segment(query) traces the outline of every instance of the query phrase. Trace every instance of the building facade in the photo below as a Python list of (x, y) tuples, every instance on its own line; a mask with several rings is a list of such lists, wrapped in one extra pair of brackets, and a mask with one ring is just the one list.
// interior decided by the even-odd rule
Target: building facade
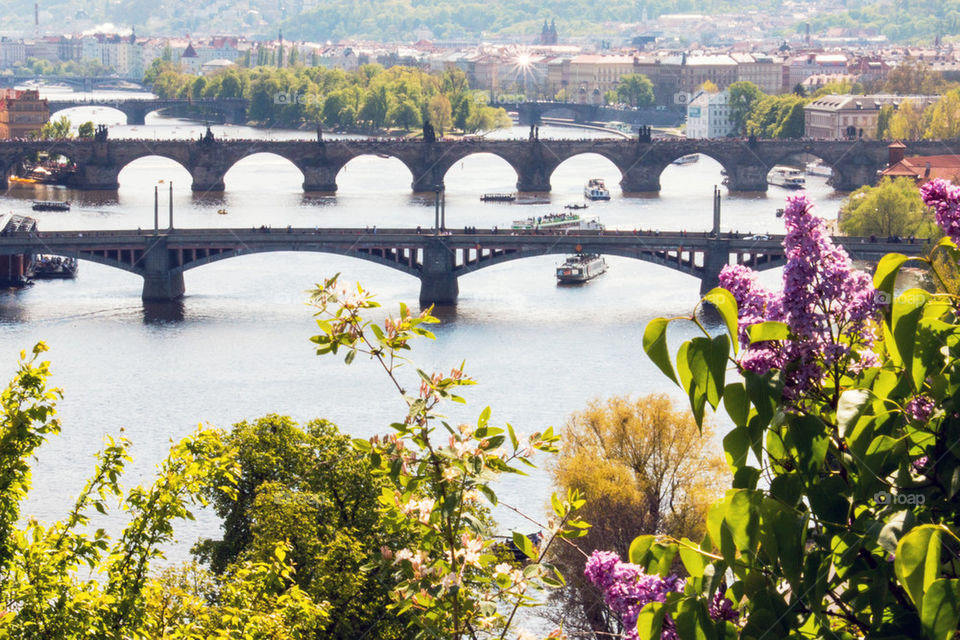
[(40, 99), (38, 90), (25, 90), (5, 89), (0, 91), (0, 139), (28, 138), (30, 134), (39, 130), (49, 119), (49, 107), (46, 99)]
[(831, 95), (823, 96), (804, 106), (805, 136), (817, 139), (835, 140), (856, 139), (861, 138), (876, 139), (880, 110), (885, 105), (892, 105), (896, 108), (905, 101), (912, 102), (913, 106), (921, 110), (938, 100), (940, 96), (902, 96), (886, 94), (876, 95)]
[(696, 94), (687, 106), (686, 138), (697, 139), (722, 138), (731, 135), (735, 132), (729, 104), (729, 91), (725, 90), (716, 93), (710, 93), (703, 91)]

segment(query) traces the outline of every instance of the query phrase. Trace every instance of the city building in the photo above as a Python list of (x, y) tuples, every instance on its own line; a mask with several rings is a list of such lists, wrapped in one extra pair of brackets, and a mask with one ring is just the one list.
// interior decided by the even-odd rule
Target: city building
[(818, 54), (810, 53), (791, 57), (784, 66), (782, 92), (790, 91), (808, 77), (817, 74), (848, 74), (848, 61), (847, 56), (841, 53), (831, 54)]
[(729, 90), (713, 93), (702, 91), (698, 92), (687, 105), (687, 116), (685, 132), (687, 138), (696, 139), (721, 138), (735, 133), (733, 121), (731, 117), (729, 102)]
[(783, 76), (783, 61), (770, 55), (746, 53), (733, 53), (729, 55), (737, 64), (737, 81), (746, 81), (751, 82), (760, 88), (766, 94), (777, 94), (782, 90)]
[(940, 96), (902, 96), (886, 94), (877, 95), (831, 95), (823, 96), (804, 106), (805, 135), (811, 138), (837, 140), (863, 138), (876, 139), (879, 112), (884, 105), (892, 105), (896, 108), (905, 101), (912, 102), (915, 107), (922, 110), (937, 100)]
[(38, 90), (26, 90), (4, 89), (0, 91), (0, 139), (26, 138), (30, 134), (39, 130), (49, 119), (49, 107), (46, 99), (40, 99)]

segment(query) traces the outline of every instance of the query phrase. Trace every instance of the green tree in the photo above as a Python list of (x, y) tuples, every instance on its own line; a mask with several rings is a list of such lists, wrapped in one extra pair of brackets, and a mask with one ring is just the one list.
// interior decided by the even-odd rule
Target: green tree
[(931, 210), (923, 204), (916, 182), (906, 176), (894, 179), (884, 178), (875, 186), (865, 186), (852, 193), (843, 203), (840, 213), (840, 230), (845, 234), (857, 236), (891, 236), (929, 238), (938, 237), (938, 230)]
[(287, 417), (269, 415), (251, 423), (239, 422), (223, 440), (235, 452), (239, 470), (237, 486), (229, 491), (208, 488), (207, 495), (223, 522), (223, 539), (203, 541), (196, 550), (218, 576), (229, 573), (239, 561), (269, 562), (278, 544), (288, 544), (288, 560), (298, 567), (295, 582), (316, 601), (328, 602), (332, 621), (326, 632), (328, 638), (356, 638), (366, 634), (379, 638), (401, 638), (409, 621), (404, 615), (381, 615), (390, 601), (389, 592), (395, 585), (389, 572), (364, 568), (379, 561), (382, 547), (399, 548), (417, 544), (411, 535), (388, 534), (377, 507), (385, 483), (372, 475), (368, 457), (353, 448), (350, 438), (340, 434), (334, 425), (324, 421), (312, 421), (302, 429)]
[(383, 128), (386, 123), (388, 114), (390, 107), (388, 94), (385, 86), (382, 86), (369, 93), (364, 101), (357, 118), (362, 121), (367, 122), (372, 128)]
[(434, 96), (428, 101), (427, 108), (428, 117), (438, 134), (442, 136), (444, 131), (449, 131), (452, 124), (452, 112), (450, 100), (443, 94)]
[(716, 451), (711, 428), (706, 427), (701, 431), (689, 411), (676, 409), (665, 394), (654, 394), (634, 400), (626, 397), (613, 397), (604, 402), (594, 401), (584, 411), (573, 414), (565, 425), (563, 448), (550, 468), (557, 491), (576, 490), (589, 498), (580, 513), (592, 525), (587, 535), (575, 542), (576, 546), (558, 545), (553, 548), (552, 559), (567, 579), (567, 585), (550, 597), (560, 606), (568, 629), (591, 633), (601, 637), (622, 632), (618, 620), (607, 612), (602, 595), (584, 577), (585, 556), (596, 550), (614, 551), (627, 558), (631, 542), (637, 534), (652, 534), (700, 540), (704, 532), (704, 523), (709, 506), (722, 495), (723, 487), (729, 480), (724, 461)]
[(923, 138), (938, 140), (950, 140), (960, 137), (960, 89), (955, 89), (945, 93), (939, 100), (928, 108), (929, 116)]
[(56, 120), (45, 123), (38, 131), (35, 135), (37, 139), (46, 140), (66, 139), (72, 137), (72, 126), (68, 117), (64, 115)]
[(927, 111), (920, 108), (912, 101), (905, 99), (890, 118), (889, 131), (891, 138), (899, 140), (920, 140), (928, 129)]
[(82, 139), (92, 139), (95, 134), (95, 126), (92, 121), (88, 121), (79, 125), (78, 130), (78, 137)]
[(618, 95), (622, 101), (636, 107), (652, 105), (654, 101), (654, 94), (653, 85), (649, 78), (643, 74), (631, 73), (622, 75), (616, 89)]
[(746, 81), (740, 81), (731, 84), (728, 88), (729, 95), (728, 102), (732, 119), (736, 133), (741, 134), (745, 133), (747, 129), (747, 123), (758, 103), (764, 96), (763, 92), (754, 83)]
[(933, 70), (929, 63), (915, 58), (908, 58), (889, 71), (884, 89), (886, 92), (901, 95), (933, 95), (939, 93), (945, 83), (942, 74)]
[(882, 106), (879, 112), (876, 135), (876, 139), (881, 140), (890, 139), (890, 122), (895, 112), (894, 105), (887, 104)]

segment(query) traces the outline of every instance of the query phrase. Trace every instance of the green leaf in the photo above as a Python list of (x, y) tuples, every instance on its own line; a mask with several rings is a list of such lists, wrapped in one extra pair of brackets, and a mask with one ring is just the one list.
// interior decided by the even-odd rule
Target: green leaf
[(517, 532), (513, 532), (512, 537), (514, 545), (523, 552), (526, 556), (532, 560), (537, 560), (537, 553), (531, 541), (527, 536)]
[(759, 508), (762, 497), (760, 492), (745, 490), (738, 490), (732, 497), (729, 508), (724, 518), (724, 523), (729, 529), (732, 535), (734, 544), (741, 553), (751, 555), (755, 552), (758, 540), (760, 520)]
[(698, 394), (703, 393), (712, 407), (716, 409), (719, 404), (722, 393), (727, 362), (729, 355), (729, 338), (725, 335), (719, 335), (712, 339), (704, 337), (694, 338), (688, 342), (687, 359), (693, 382), (697, 389)]
[(923, 314), (924, 306), (930, 296), (928, 292), (914, 288), (903, 292), (894, 302), (892, 312), (892, 332), (896, 350), (905, 367), (911, 372), (914, 365), (913, 353), (917, 338), (917, 325)]
[(643, 535), (634, 539), (631, 543), (629, 549), (628, 556), (631, 563), (643, 566), (647, 565), (648, 554), (656, 538), (652, 535)]
[(728, 465), (734, 473), (740, 468), (747, 464), (747, 456), (750, 449), (750, 445), (751, 441), (749, 431), (746, 427), (740, 426), (731, 430), (723, 439), (723, 448), (725, 453), (725, 457)]
[(765, 321), (749, 327), (748, 332), (751, 344), (764, 341), (783, 340), (789, 338), (789, 328), (785, 323), (773, 321)]
[(484, 428), (487, 424), (491, 415), (491, 408), (488, 406), (483, 410), (478, 418), (477, 426), (479, 430), (480, 429)]
[(954, 637), (957, 630), (957, 625), (960, 620), (960, 580), (954, 579), (937, 579), (930, 584), (924, 595), (921, 613), (921, 622), (926, 636), (934, 640), (949, 640)]
[(663, 620), (665, 611), (663, 602), (650, 602), (641, 609), (637, 619), (637, 632), (640, 640), (659, 640), (661, 637)]
[(907, 261), (910, 257), (897, 253), (891, 253), (886, 255), (881, 259), (876, 268), (873, 280), (873, 284), (876, 289), (886, 294), (886, 299), (892, 302), (895, 282), (900, 268), (903, 263)]
[(941, 525), (922, 525), (913, 529), (901, 539), (897, 547), (894, 564), (894, 568), (898, 579), (917, 608), (922, 612), (924, 595), (932, 583), (940, 577)]
[(703, 576), (705, 569), (710, 563), (710, 559), (698, 551), (699, 546), (686, 538), (683, 538), (679, 547), (679, 553), (683, 564), (688, 573), (694, 578)]
[(675, 383), (679, 384), (670, 359), (666, 337), (666, 331), (670, 320), (665, 318), (656, 318), (648, 323), (643, 336), (643, 347), (648, 356), (661, 371)]
[(515, 452), (518, 448), (519, 442), (514, 429), (510, 423), (507, 423), (507, 428), (513, 449)]
[(863, 389), (847, 389), (840, 396), (836, 412), (838, 426), (844, 437), (848, 437), (871, 399), (872, 395), (869, 390)]
[(721, 287), (717, 287), (708, 292), (703, 299), (709, 303), (718, 311), (724, 321), (729, 335), (734, 347), (734, 353), (738, 352), (738, 307), (736, 301), (731, 292)]
[(706, 640), (714, 638), (714, 624), (710, 617), (705, 603), (698, 598), (687, 597), (679, 601), (677, 611), (674, 615), (678, 636), (687, 640)]
[(745, 387), (742, 383), (737, 382), (729, 384), (725, 387), (723, 395), (724, 406), (728, 414), (735, 425), (742, 426), (746, 426), (749, 416), (750, 404)]

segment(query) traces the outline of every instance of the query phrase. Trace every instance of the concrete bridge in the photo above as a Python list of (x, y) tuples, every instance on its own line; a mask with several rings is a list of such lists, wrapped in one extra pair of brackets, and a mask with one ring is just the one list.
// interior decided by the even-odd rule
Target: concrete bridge
[[(785, 259), (780, 236), (762, 240), (679, 232), (640, 235), (627, 231), (579, 232), (571, 234), (480, 230), (474, 233), (446, 232), (441, 235), (409, 229), (386, 229), (372, 233), (363, 229), (196, 229), (153, 231), (138, 230), (13, 233), (0, 237), (0, 255), (33, 254), (54, 254), (92, 261), (138, 274), (144, 279), (142, 297), (146, 300), (173, 300), (185, 294), (183, 272), (210, 263), (252, 253), (284, 251), (333, 253), (375, 262), (421, 279), (420, 303), (454, 303), (459, 295), (458, 277), (495, 264), (529, 257), (582, 252), (627, 257), (660, 265), (700, 279), (701, 294), (716, 286), (720, 270), (727, 264), (738, 263), (762, 270), (783, 266)], [(891, 250), (918, 256), (930, 248), (924, 244), (873, 242), (863, 238), (834, 238), (855, 259), (876, 261)]]
[[(414, 192), (428, 192), (443, 184), (446, 172), (469, 155), (488, 152), (505, 160), (517, 174), (517, 189), (522, 192), (549, 192), (552, 174), (563, 161), (581, 154), (595, 153), (611, 161), (621, 172), (620, 186), (624, 192), (659, 192), (661, 174), (674, 159), (697, 152), (717, 160), (724, 168), (730, 191), (766, 191), (766, 175), (773, 166), (797, 159), (802, 154), (813, 154), (833, 169), (832, 186), (846, 192), (877, 181), (877, 172), (886, 167), (889, 154), (886, 141), (818, 141), (662, 140), (647, 142), (620, 139), (544, 140), (478, 140), (426, 142), (375, 138), (360, 140), (300, 141), (237, 140), (219, 141), (110, 139), (106, 140), (0, 141), (0, 187), (6, 187), (6, 179), (22, 160), (40, 151), (63, 155), (78, 166), (68, 185), (78, 189), (117, 190), (119, 172), (132, 161), (149, 156), (166, 157), (180, 164), (191, 174), (193, 191), (224, 191), (224, 175), (238, 161), (256, 153), (270, 153), (287, 159), (304, 175), (304, 191), (335, 192), (337, 174), (351, 159), (366, 155), (397, 158), (410, 170)], [(944, 141), (908, 142), (907, 155), (943, 154)]]
[(163, 109), (174, 108), (197, 110), (219, 114), (228, 122), (234, 124), (246, 124), (246, 112), (250, 101), (240, 98), (205, 98), (192, 100), (155, 98), (157, 99), (119, 99), (97, 100), (48, 100), (51, 118), (56, 112), (78, 107), (97, 107), (106, 106), (123, 112), (126, 116), (128, 125), (144, 125), (146, 114)]

